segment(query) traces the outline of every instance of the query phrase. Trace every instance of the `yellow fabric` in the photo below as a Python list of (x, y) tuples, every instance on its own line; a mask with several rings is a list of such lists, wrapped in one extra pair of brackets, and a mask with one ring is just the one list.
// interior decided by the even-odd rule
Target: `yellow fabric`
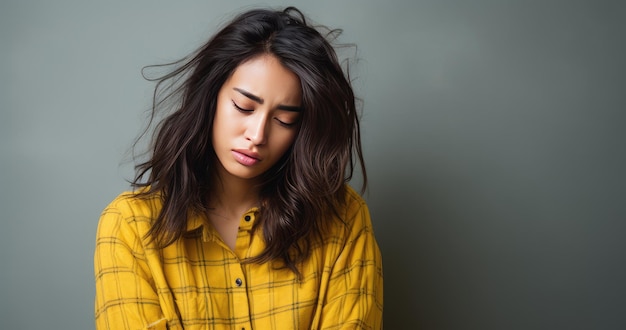
[(304, 278), (300, 283), (294, 274), (286, 269), (276, 269), (277, 264), (271, 262), (264, 264), (241, 263), (245, 258), (257, 255), (264, 249), (264, 243), (260, 232), (251, 232), (258, 209), (252, 209), (242, 216), (235, 251), (228, 248), (214, 228), (201, 216), (189, 218), (187, 235), (164, 249), (156, 249), (144, 238), (161, 206), (159, 198), (139, 199), (132, 193), (121, 194), (103, 211), (98, 227), (94, 262), (96, 291), (95, 306), (96, 329), (351, 329), (380, 329), (382, 325), (383, 284), (381, 255), (373, 234), (368, 208), (360, 196), (348, 187), (348, 204), (342, 215), (343, 222), (337, 221), (322, 245), (315, 246), (311, 258), (300, 268)]

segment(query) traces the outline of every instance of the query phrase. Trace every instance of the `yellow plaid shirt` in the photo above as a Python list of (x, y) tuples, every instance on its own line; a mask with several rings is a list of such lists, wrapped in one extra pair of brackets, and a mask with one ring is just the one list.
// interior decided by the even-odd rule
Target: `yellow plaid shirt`
[(160, 198), (140, 199), (130, 192), (119, 195), (103, 212), (98, 227), (94, 260), (96, 293), (95, 302), (96, 329), (358, 329), (378, 329), (382, 328), (383, 284), (381, 255), (373, 234), (369, 211), (363, 199), (348, 187), (348, 202), (342, 216), (347, 225), (337, 221), (322, 245), (315, 246), (309, 259), (301, 268), (303, 278), (300, 282), (290, 270), (276, 268), (273, 262), (262, 264), (241, 263), (244, 259), (259, 254), (265, 247), (261, 233), (251, 231), (258, 210), (254, 207), (242, 216), (235, 249), (231, 250), (203, 216), (190, 217), (186, 235), (165, 249), (156, 249), (144, 238), (161, 207)]

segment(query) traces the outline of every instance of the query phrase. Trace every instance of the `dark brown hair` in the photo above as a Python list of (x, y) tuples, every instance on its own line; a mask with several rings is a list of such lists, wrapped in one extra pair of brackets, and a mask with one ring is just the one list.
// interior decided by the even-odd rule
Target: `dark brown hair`
[(188, 215), (205, 213), (210, 199), (216, 159), (211, 143), (212, 129), (218, 93), (224, 83), (242, 62), (263, 54), (271, 54), (300, 78), (303, 110), (298, 134), (292, 146), (277, 164), (264, 174), (260, 191), (260, 212), (256, 230), (260, 225), (266, 242), (266, 250), (248, 261), (255, 262), (282, 260), (285, 266), (299, 274), (297, 265), (309, 256), (312, 242), (320, 238), (326, 224), (338, 214), (337, 210), (345, 203), (346, 183), (352, 176), (356, 163), (361, 167), (364, 189), (367, 182), (361, 147), (359, 123), (354, 94), (347, 73), (343, 70), (328, 37), (338, 35), (338, 30), (330, 30), (325, 34), (308, 24), (303, 14), (292, 6), (282, 11), (256, 9), (241, 14), (219, 31), (204, 45), (189, 57), (177, 62), (174, 70), (155, 79), (157, 83), (154, 95), (151, 122), (155, 119), (158, 109), (169, 106), (175, 111), (164, 118), (155, 128), (149, 159), (136, 165), (137, 173), (132, 183), (136, 187), (145, 187), (141, 195), (160, 194), (164, 205), (148, 233), (162, 248), (172, 243), (185, 233)]

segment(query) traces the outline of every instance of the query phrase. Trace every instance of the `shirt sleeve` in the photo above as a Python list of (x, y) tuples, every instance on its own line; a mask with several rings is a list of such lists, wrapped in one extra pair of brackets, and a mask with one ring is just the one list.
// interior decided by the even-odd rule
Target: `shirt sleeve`
[(137, 230), (137, 221), (127, 209), (118, 207), (122, 203), (118, 201), (108, 206), (103, 212), (100, 219), (97, 232), (94, 259), (95, 285), (96, 289), (95, 300), (95, 317), (96, 329), (166, 329), (166, 321), (161, 310), (158, 296), (155, 290), (146, 261), (142, 240)]
[(359, 198), (356, 212), (352, 209), (349, 223), (351, 227), (348, 239), (333, 268), (325, 301), (323, 306), (320, 329), (382, 329), (383, 299), (383, 284), (382, 261), (380, 250), (374, 236), (369, 211), (364, 201)]

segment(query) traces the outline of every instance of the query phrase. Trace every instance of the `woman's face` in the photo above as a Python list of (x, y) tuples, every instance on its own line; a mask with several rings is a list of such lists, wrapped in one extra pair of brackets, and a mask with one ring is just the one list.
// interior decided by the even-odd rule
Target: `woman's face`
[(264, 173), (274, 165), (292, 145), (298, 132), (300, 111), (302, 103), (300, 81), (297, 75), (287, 69), (272, 55), (262, 55), (240, 64), (228, 80), (224, 83), (219, 92), (213, 126), (212, 143), (221, 166), (219, 170), (221, 176), (228, 175), (242, 179), (253, 179)]

